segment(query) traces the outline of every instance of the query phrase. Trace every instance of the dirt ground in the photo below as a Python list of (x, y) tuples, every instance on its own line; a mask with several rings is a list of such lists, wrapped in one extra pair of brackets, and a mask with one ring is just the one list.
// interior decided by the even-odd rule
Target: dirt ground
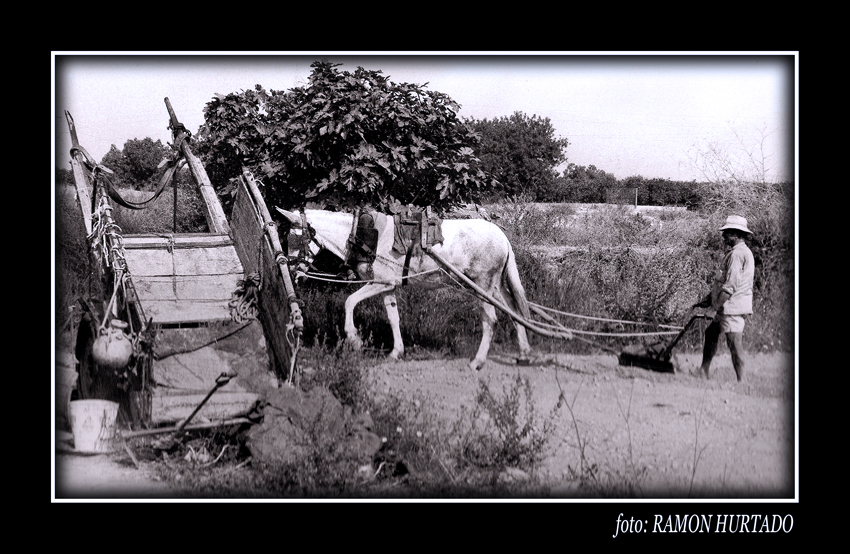
[[(699, 364), (698, 354), (673, 354), (679, 372), (666, 375), (638, 368), (619, 366), (614, 355), (578, 356), (559, 354), (541, 355), (532, 366), (517, 366), (509, 355), (492, 354), (485, 368), (476, 374), (469, 370), (464, 359), (386, 361), (368, 369), (379, 391), (401, 393), (412, 398), (428, 398), (431, 409), (450, 422), (456, 419), (461, 405), (472, 406), (479, 379), (489, 379), (490, 389), (498, 395), (515, 381), (517, 373), (529, 379), (539, 415), (555, 411), (556, 431), (550, 442), (550, 454), (536, 476), (551, 487), (553, 496), (582, 497), (575, 473), (583, 467), (577, 434), (584, 445), (585, 465), (594, 465), (597, 483), (623, 487), (628, 482), (641, 498), (795, 498), (795, 400), (793, 355), (780, 353), (749, 354), (749, 375), (744, 383), (737, 384), (728, 351), (715, 358), (712, 381), (692, 376)], [(119, 497), (179, 497), (184, 494), (157, 480), (149, 467), (136, 468), (123, 452), (87, 456), (56, 452), (56, 497), (114, 498)], [(561, 389), (573, 413), (564, 405), (556, 409)]]
[[(699, 354), (673, 354), (678, 373), (665, 374), (619, 365), (615, 355), (577, 356), (559, 354), (540, 356), (536, 365), (517, 367), (510, 357), (491, 354), (487, 367), (476, 375), (465, 367), (466, 360), (420, 361), (381, 364), (373, 369), (385, 391), (394, 390), (430, 395), (432, 407), (452, 419), (462, 402), (471, 407), (479, 378), (489, 379), (490, 390), (497, 394), (511, 386), (518, 373), (530, 380), (538, 413), (545, 414), (556, 409), (557, 430), (551, 442), (552, 449), (538, 477), (551, 484), (556, 494), (571, 496), (581, 495), (574, 472), (583, 466), (576, 429), (584, 446), (585, 464), (596, 464), (598, 483), (614, 485), (632, 482), (639, 497), (676, 498), (700, 497), (725, 498), (793, 498), (795, 485), (794, 456), (795, 448), (794, 361), (790, 353), (750, 354), (749, 374), (744, 383), (737, 383), (728, 351), (715, 358), (710, 381), (691, 375), (699, 368)], [(561, 390), (574, 415), (564, 406), (556, 408)]]

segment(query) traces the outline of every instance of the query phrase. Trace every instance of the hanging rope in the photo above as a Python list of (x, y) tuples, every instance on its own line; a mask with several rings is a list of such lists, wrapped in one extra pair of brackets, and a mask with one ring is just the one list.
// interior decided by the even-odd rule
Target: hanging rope
[[(374, 283), (383, 284), (394, 284), (397, 280), (351, 280), (323, 277), (320, 275), (328, 276), (331, 274), (323, 274), (299, 272), (296, 275), (296, 279), (301, 278), (305, 278), (322, 281), (343, 284), (370, 284)], [(439, 271), (445, 271), (441, 268), (435, 268), (430, 270), (408, 275), (408, 279), (411, 278), (428, 274)]]
[(258, 295), (260, 283), (260, 276), (257, 272), (248, 274), (244, 279), (237, 280), (237, 287), (233, 294), (231, 299), (228, 304), (231, 312), (231, 316), (234, 322), (240, 323), (257, 318), (259, 314), (258, 299)]

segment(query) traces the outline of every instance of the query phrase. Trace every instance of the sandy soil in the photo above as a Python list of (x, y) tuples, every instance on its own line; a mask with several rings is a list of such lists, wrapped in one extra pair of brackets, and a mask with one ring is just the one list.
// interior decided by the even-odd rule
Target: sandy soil
[[(552, 450), (538, 476), (564, 496), (582, 495), (573, 472), (581, 470), (582, 462), (576, 428), (584, 445), (585, 464), (595, 464), (598, 484), (615, 486), (630, 482), (641, 497), (794, 498), (795, 429), (793, 356), (779, 353), (750, 355), (748, 379), (738, 384), (728, 352), (714, 359), (712, 381), (693, 376), (700, 362), (698, 354), (673, 354), (679, 373), (663, 374), (637, 368), (620, 366), (614, 355), (595, 356), (541, 355), (536, 365), (517, 367), (510, 357), (491, 354), (487, 367), (476, 375), (466, 368), (466, 360), (428, 360), (381, 364), (372, 369), (380, 388), (430, 396), (430, 405), (451, 420), (462, 403), (472, 407), (478, 379), (489, 379), (490, 390), (498, 394), (515, 381), (517, 372), (530, 380), (538, 413), (545, 414), (556, 409), (557, 430), (551, 442)], [(575, 423), (566, 406), (556, 407), (561, 390), (575, 417)]]
[[(691, 375), (699, 363), (697, 354), (675, 354), (674, 361), (680, 370), (675, 374), (664, 374), (619, 365), (614, 355), (588, 356), (542, 355), (534, 365), (517, 367), (510, 356), (493, 354), (482, 372), (470, 372), (465, 359), (386, 361), (368, 370), (380, 391), (429, 398), (430, 407), (449, 422), (456, 419), (461, 405), (472, 406), (479, 379), (488, 379), (492, 392), (499, 393), (520, 375), (529, 379), (539, 414), (555, 411), (556, 431), (550, 442), (551, 452), (536, 477), (552, 486), (553, 494), (565, 497), (583, 497), (575, 472), (583, 467), (577, 433), (584, 445), (585, 463), (595, 465), (595, 481), (613, 491), (630, 483), (633, 493), (645, 498), (795, 498), (795, 454), (794, 366), (791, 354), (750, 354), (748, 380), (737, 384), (727, 352), (717, 357), (710, 382)], [(158, 480), (144, 461), (138, 470), (123, 452), (87, 456), (56, 452), (56, 498), (138, 498), (179, 497), (185, 494)], [(562, 389), (576, 421), (565, 406), (556, 407)]]

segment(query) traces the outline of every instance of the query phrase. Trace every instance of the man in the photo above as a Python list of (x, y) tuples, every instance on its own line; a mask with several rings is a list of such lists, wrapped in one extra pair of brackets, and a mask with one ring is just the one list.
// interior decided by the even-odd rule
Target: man
[(725, 332), (738, 382), (743, 380), (745, 372), (742, 337), (746, 319), (752, 312), (752, 298), (754, 274), (754, 260), (752, 252), (745, 243), (745, 239), (752, 237), (752, 233), (747, 227), (747, 220), (742, 216), (730, 215), (721, 229), (723, 242), (729, 247), (721, 266), (715, 277), (711, 292), (693, 307), (708, 308), (706, 315), (714, 318), (706, 330), (701, 369), (706, 378), (710, 378), (709, 369), (717, 348), (720, 334)]

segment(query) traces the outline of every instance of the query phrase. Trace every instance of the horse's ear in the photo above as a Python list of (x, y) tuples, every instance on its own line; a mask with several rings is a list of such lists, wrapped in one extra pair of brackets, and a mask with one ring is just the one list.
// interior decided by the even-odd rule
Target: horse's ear
[(299, 226), (301, 225), (301, 220), (300, 216), (296, 213), (292, 212), (276, 207), (276, 209), (288, 219), (292, 225)]

